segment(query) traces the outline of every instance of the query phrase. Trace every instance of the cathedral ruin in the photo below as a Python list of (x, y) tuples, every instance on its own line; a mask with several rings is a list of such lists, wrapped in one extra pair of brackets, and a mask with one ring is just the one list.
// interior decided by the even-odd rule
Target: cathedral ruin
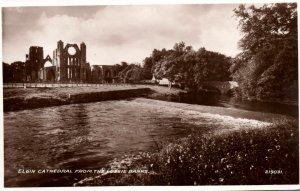
[(64, 41), (63, 43), (60, 39), (57, 43), (57, 48), (53, 51), (53, 55), (52, 59), (48, 54), (44, 59), (43, 47), (35, 46), (31, 46), (29, 49), (29, 54), (26, 54), (26, 58), (24, 70), (24, 75), (23, 79), (27, 82), (43, 82), (76, 83), (113, 83), (118, 81), (117, 72), (117, 68), (113, 65), (94, 65), (90, 66), (86, 59), (86, 55), (87, 49), (85, 44), (83, 41), (80, 45), (68, 43), (64, 45)]
[(63, 41), (58, 41), (57, 45), (57, 49), (53, 51), (53, 64), (56, 68), (55, 69), (55, 77), (57, 82), (85, 82), (88, 80), (88, 76), (90, 68), (90, 64), (86, 62), (86, 47), (85, 43), (82, 42), (79, 48), (77, 44), (66, 44), (65, 48), (64, 45)]

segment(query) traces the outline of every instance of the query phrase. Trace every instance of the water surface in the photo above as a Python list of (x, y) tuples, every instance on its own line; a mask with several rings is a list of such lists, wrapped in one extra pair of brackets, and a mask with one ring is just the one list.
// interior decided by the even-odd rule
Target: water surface
[(78, 104), (12, 112), (8, 112), (4, 114), (5, 177), (5, 186), (69, 186), (80, 177), (74, 175), (62, 174), (58, 175), (44, 174), (21, 174), (17, 173), (18, 169), (93, 169), (102, 168), (109, 160), (128, 153), (135, 153), (141, 151), (148, 151), (156, 149), (157, 142), (178, 138), (189, 134), (190, 130), (194, 125), (184, 121), (173, 113), (167, 113), (154, 107), (150, 108), (131, 104), (130, 101), (107, 101), (87, 104)]
[(109, 163), (109, 161), (127, 154), (133, 154), (143, 151), (152, 151), (158, 149), (157, 144), (160, 142), (164, 142), (184, 137), (191, 133), (196, 129), (204, 132), (229, 128), (240, 127), (258, 126), (261, 123), (254, 120), (240, 119), (236, 119), (234, 117), (227, 117), (182, 109), (180, 104), (176, 104), (177, 108), (165, 105), (160, 101), (154, 101), (143, 99), (135, 100), (107, 101), (93, 103), (68, 105), (4, 113), (4, 144), (5, 186), (9, 187), (22, 186), (71, 186), (76, 182), (83, 178), (81, 174), (36, 174), (26, 174), (18, 173), (18, 169), (100, 169)]

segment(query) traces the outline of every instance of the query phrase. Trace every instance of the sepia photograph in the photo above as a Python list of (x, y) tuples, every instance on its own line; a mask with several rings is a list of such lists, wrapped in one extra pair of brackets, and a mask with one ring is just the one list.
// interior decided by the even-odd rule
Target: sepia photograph
[(298, 41), (298, 6), (297, 2), (245, 3), (239, 3), (150, 4), (128, 4), (29, 6), (2, 6), (2, 44), (3, 142), (4, 188), (53, 187), (161, 186), (190, 186), (197, 187), (208, 186), (299, 185)]

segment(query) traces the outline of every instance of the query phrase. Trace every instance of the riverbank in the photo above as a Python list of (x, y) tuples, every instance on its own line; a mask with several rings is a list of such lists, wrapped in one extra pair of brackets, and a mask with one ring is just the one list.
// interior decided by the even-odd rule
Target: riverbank
[(168, 95), (177, 94), (184, 91), (176, 89), (170, 89), (166, 87), (146, 85), (99, 85), (97, 86), (81, 87), (77, 87), (43, 88), (3, 88), (3, 94), (4, 112), (12, 111), (45, 107), (56, 106), (77, 103), (84, 103), (102, 101), (109, 100), (128, 99), (126, 98), (140, 97), (150, 95), (156, 96), (159, 95)]
[[(142, 152), (117, 158), (110, 162), (105, 168), (114, 172), (114, 170), (126, 172), (127, 173), (111, 173), (108, 171), (96, 176), (88, 177), (74, 184), (74, 186), (100, 186), (109, 185), (113, 186), (124, 185), (242, 185), (265, 184), (293, 184), (297, 183), (299, 175), (297, 170), (299, 152), (298, 139), (298, 118), (276, 114), (248, 111), (237, 109), (168, 102), (141, 98), (136, 98), (131, 103), (132, 107), (141, 107), (154, 108), (163, 113), (168, 113), (192, 123), (196, 126), (188, 136), (172, 141), (165, 141), (157, 142), (157, 148), (149, 152)], [(130, 170), (138, 170), (143, 173), (130, 173)], [(218, 124), (215, 129), (213, 124)]]
[[(128, 173), (112, 173), (106, 172), (97, 176), (88, 177), (74, 184), (74, 186), (92, 186), (109, 185), (113, 186), (124, 185), (242, 185), (265, 184), (296, 184), (299, 176), (298, 171), (299, 151), (298, 140), (299, 134), (297, 118), (276, 114), (248, 111), (238, 109), (196, 105), (180, 103), (176, 103), (140, 98), (136, 98), (131, 104), (135, 108), (135, 104), (144, 107), (155, 108), (161, 112), (171, 113), (197, 126), (190, 135), (180, 139), (166, 142), (167, 141), (158, 142), (156, 150), (149, 152), (142, 152), (117, 158), (110, 162), (105, 168), (111, 170), (121, 170)], [(141, 173), (129, 173), (133, 169), (138, 169)], [(217, 128), (212, 128), (211, 122), (219, 124)]]
[[(115, 160), (107, 166), (108, 169), (117, 170), (123, 170), (127, 173), (106, 173), (96, 176), (86, 178), (74, 184), (74, 186), (97, 186), (142, 185), (251, 185), (286, 184), (299, 184), (299, 146), (298, 141), (299, 135), (298, 124), (298, 120), (278, 120), (267, 128), (257, 129), (242, 129), (224, 134), (203, 134), (199, 131), (195, 131), (187, 137), (161, 146), (158, 151), (148, 152), (143, 152), (135, 155), (127, 156)], [(131, 169), (138, 169), (144, 173), (128, 173)]]
[[(85, 185), (165, 185), (194, 184), (191, 180), (195, 180), (195, 184), (234, 184), (234, 181), (226, 176), (227, 171), (221, 173), (220, 180), (225, 181), (220, 183), (213, 171), (221, 171), (224, 159), (233, 161), (227, 165), (236, 164), (235, 151), (241, 155), (254, 153), (259, 157), (240, 162), (233, 172), (236, 176), (236, 181), (247, 173), (247, 169), (252, 162), (258, 169), (267, 168), (268, 161), (263, 161), (264, 157), (272, 155), (264, 155), (269, 149), (286, 148), (278, 151), (272, 160), (277, 161), (288, 160), (288, 166), (295, 157), (295, 147), (298, 125), (281, 124), (277, 131), (268, 131), (275, 121), (286, 121), (287, 116), (274, 114), (249, 111), (238, 109), (206, 106), (191, 104), (167, 102), (152, 99), (136, 98), (135, 99), (66, 105), (61, 107), (54, 107), (5, 113), (5, 132), (7, 139), (5, 145), (10, 145), (5, 151), (7, 169), (11, 169), (11, 174), (6, 174), (6, 184), (24, 185), (26, 180), (29, 185), (47, 186), (64, 184), (65, 187), (77, 182), (76, 186)], [(26, 175), (22, 176), (25, 180), (15, 183), (15, 168), (11, 164), (43, 168), (59, 168), (72, 167), (76, 169), (100, 169), (104, 167), (108, 169), (131, 169), (150, 170), (147, 174), (134, 173), (130, 174), (113, 174), (89, 177), (85, 179), (83, 178), (92, 174), (71, 175), (67, 178), (61, 175), (46, 178), (41, 175), (31, 180)], [(201, 175), (200, 179), (205, 179), (206, 175), (200, 173), (205, 172), (204, 164), (214, 165), (213, 169), (208, 169), (208, 178), (213, 178), (215, 182), (203, 181), (188, 174), (192, 168), (197, 169), (193, 172)], [(245, 166), (241, 174), (236, 173), (241, 166)], [(205, 156), (204, 162), (199, 159), (200, 155)], [(170, 156), (170, 164), (168, 159), (161, 156)], [(292, 157), (281, 158), (287, 154)], [(262, 164), (255, 161), (262, 159)], [(296, 177), (295, 171), (290, 175)], [(181, 177), (185, 182), (178, 181)], [(201, 140), (211, 140), (205, 143)], [(173, 176), (177, 179), (167, 179)], [(40, 157), (35, 157), (38, 152)], [(292, 150), (284, 150), (289, 147)], [(248, 176), (242, 180), (248, 180)], [(290, 127), (295, 127), (291, 131)], [(226, 157), (228, 152), (230, 156)]]
[(3, 97), (4, 112), (45, 107), (56, 106), (77, 103), (84, 103), (109, 100), (125, 99), (135, 97), (144, 96), (152, 92), (152, 90), (148, 88), (144, 88), (131, 86), (105, 86), (103, 87), (95, 88), (91, 87), (61, 88), (29, 88), (25, 89), (17, 88), (5, 88), (3, 92), (4, 98)]

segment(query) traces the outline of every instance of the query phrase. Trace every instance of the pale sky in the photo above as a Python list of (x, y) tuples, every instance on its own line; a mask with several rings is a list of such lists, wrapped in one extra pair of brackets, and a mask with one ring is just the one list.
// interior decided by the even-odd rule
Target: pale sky
[(27, 7), (3, 8), (3, 61), (10, 63), (16, 61), (25, 61), (25, 54), (27, 54), (30, 46), (42, 46), (44, 49), (44, 58), (48, 53), (52, 59), (53, 51), (57, 45), (57, 41), (61, 40), (65, 43), (78, 43), (85, 42), (87, 49), (87, 60), (92, 65), (99, 64), (110, 65), (125, 61), (131, 63), (142, 62), (144, 58), (150, 55), (153, 49), (171, 49), (175, 43), (183, 41), (188, 45), (192, 45), (195, 50), (204, 47), (208, 50), (219, 52), (228, 56), (234, 56), (239, 52), (238, 47), (238, 42), (241, 37), (238, 27), (238, 21), (233, 15), (233, 9), (239, 6), (235, 4), (220, 5), (222, 4), (206, 5), (124, 5), (65, 7)]

